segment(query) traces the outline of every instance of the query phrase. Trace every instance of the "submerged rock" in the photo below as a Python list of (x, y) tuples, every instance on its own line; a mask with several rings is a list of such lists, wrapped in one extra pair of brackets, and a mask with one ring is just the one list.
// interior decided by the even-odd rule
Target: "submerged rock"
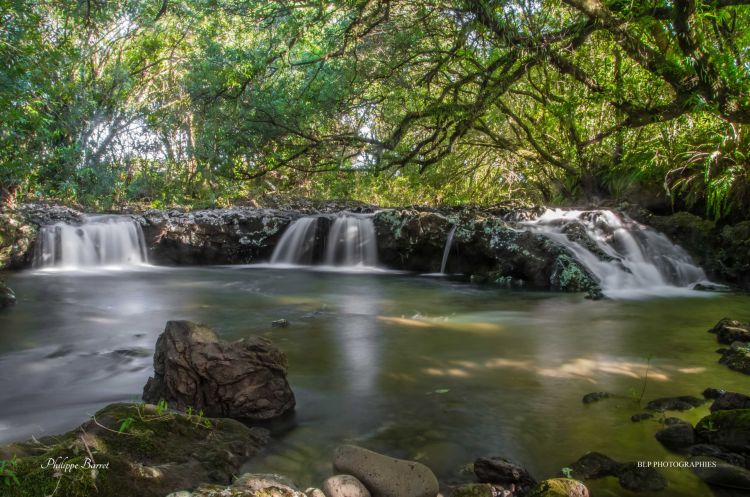
[(735, 342), (750, 342), (750, 323), (743, 323), (739, 321), (728, 318), (722, 318), (713, 328), (708, 331), (717, 335), (717, 339), (719, 343), (730, 345)]
[(719, 360), (719, 363), (725, 365), (731, 369), (746, 374), (750, 374), (750, 344), (743, 342), (734, 342), (730, 347), (722, 350), (722, 356)]
[(683, 423), (673, 424), (664, 428), (656, 433), (655, 436), (658, 441), (667, 448), (673, 450), (677, 450), (684, 449), (694, 444), (695, 440), (694, 430), (691, 424), (684, 422)]
[(581, 482), (573, 479), (565, 478), (554, 478), (541, 481), (526, 497), (589, 497), (589, 492), (586, 486)]
[[(71, 432), (30, 442), (13, 444), (0, 448), (0, 459), (8, 460), (15, 456), (18, 461), (15, 471), (20, 485), (3, 486), (3, 497), (41, 496), (45, 495), (115, 497), (130, 495), (141, 497), (161, 497), (181, 489), (194, 488), (202, 483), (228, 484), (233, 474), (237, 474), (242, 463), (258, 452), (268, 442), (268, 431), (258, 428), (250, 428), (235, 420), (188, 416), (169, 411), (155, 413), (135, 404), (113, 404), (97, 412), (93, 418)], [(60, 471), (58, 476), (48, 463), (51, 459), (70, 464), (70, 471)]]
[(285, 328), (289, 327), (289, 323), (288, 320), (284, 319), (277, 319), (279, 320), (272, 321), (271, 324), (272, 327), (281, 328)]
[(588, 404), (596, 402), (610, 397), (610, 394), (607, 392), (593, 392), (587, 394), (583, 396), (582, 401), (584, 404)]
[(323, 491), (326, 497), (370, 497), (370, 493), (366, 487), (356, 478), (350, 475), (335, 475), (325, 480), (323, 484)]
[(651, 413), (639, 413), (632, 415), (631, 418), (630, 418), (632, 422), (638, 422), (653, 418), (655, 416)]
[(336, 472), (352, 475), (364, 484), (374, 497), (435, 497), (439, 491), (439, 485), (436, 477), (429, 468), (418, 462), (402, 460), (383, 455), (363, 448), (351, 445), (343, 445), (335, 449), (333, 466)]
[(603, 454), (596, 452), (590, 452), (571, 465), (572, 472), (571, 476), (581, 480), (597, 479), (612, 476), (617, 478), (621, 487), (633, 491), (657, 491), (666, 487), (666, 480), (655, 468), (642, 468), (635, 462), (620, 463)]
[(0, 280), (0, 309), (13, 305), (16, 301), (16, 297), (13, 291)]
[(711, 486), (750, 491), (750, 470), (713, 457), (697, 456), (687, 460), (692, 463), (691, 470), (702, 480)]
[(206, 326), (186, 321), (169, 321), (157, 342), (154, 357), (154, 377), (150, 378), (144, 388), (143, 399), (148, 402), (156, 403), (160, 400), (166, 400), (170, 406), (182, 410), (191, 408), (195, 411), (203, 410), (206, 415), (256, 420), (263, 420), (281, 416), (295, 407), (295, 400), (286, 378), (287, 366), (286, 356), (268, 340), (261, 337), (250, 337), (231, 343), (220, 341), (214, 332)]
[(662, 412), (665, 411), (684, 411), (692, 409), (705, 403), (706, 400), (691, 396), (679, 396), (677, 397), (670, 397), (654, 399), (647, 404), (646, 408), (650, 410)]

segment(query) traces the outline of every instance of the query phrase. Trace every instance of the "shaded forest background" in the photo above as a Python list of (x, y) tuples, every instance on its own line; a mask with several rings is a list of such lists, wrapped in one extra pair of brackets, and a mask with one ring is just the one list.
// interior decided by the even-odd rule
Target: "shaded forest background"
[(566, 203), (625, 198), (648, 202), (651, 198), (721, 220), (746, 216), (750, 209), (750, 0), (535, 0), (495, 1), (381, 0), (256, 0), (5, 0), (0, 7), (0, 189), (4, 203), (48, 198), (104, 210), (127, 203), (155, 206), (226, 206), (272, 193), (320, 199), (355, 199), (385, 205), (434, 204)]

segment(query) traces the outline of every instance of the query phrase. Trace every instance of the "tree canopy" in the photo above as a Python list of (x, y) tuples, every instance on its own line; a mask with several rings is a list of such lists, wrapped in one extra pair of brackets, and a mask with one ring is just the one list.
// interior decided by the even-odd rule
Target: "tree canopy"
[(355, 198), (384, 204), (542, 202), (618, 196), (637, 191), (663, 192), (679, 203), (721, 218), (750, 208), (750, 0), (457, 0), (269, 0), (7, 0), (0, 4), (0, 183), (6, 195), (19, 194), (26, 199), (51, 198), (105, 207), (130, 200), (156, 205), (224, 205), (271, 191), (322, 198)]

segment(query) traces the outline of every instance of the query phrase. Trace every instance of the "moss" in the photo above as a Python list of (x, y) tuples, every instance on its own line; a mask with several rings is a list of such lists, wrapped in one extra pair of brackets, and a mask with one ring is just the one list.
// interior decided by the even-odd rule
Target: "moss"
[(732, 450), (736, 450), (745, 452), (750, 451), (750, 409), (738, 409), (734, 410), (724, 410), (715, 412), (701, 419), (696, 426), (696, 433), (698, 438), (702, 441), (713, 444)]
[(491, 485), (486, 483), (472, 483), (459, 486), (453, 491), (452, 497), (493, 497), (494, 493)]
[[(15, 444), (0, 449), (0, 457), (8, 459), (16, 454), (18, 462), (16, 472), (20, 485), (9, 485), (7, 497), (43, 497), (49, 495), (59, 486), (55, 495), (70, 497), (88, 496), (117, 497), (124, 495), (138, 495), (142, 497), (160, 497), (180, 488), (191, 488), (201, 481), (216, 481), (227, 483), (245, 457), (258, 450), (265, 440), (265, 432), (249, 428), (236, 421), (227, 419), (212, 419), (210, 428), (200, 424), (198, 418), (172, 412), (158, 414), (141, 406), (130, 404), (113, 404), (98, 412), (92, 420), (85, 423), (78, 429), (57, 437), (47, 437), (36, 443)], [(69, 466), (69, 471), (56, 472), (49, 464), (50, 459), (79, 467)], [(86, 459), (93, 456), (94, 462), (109, 466), (94, 470), (84, 467)], [(117, 432), (122, 421), (129, 418), (133, 421), (123, 433)]]
[(528, 497), (583, 497), (589, 495), (584, 484), (578, 480), (566, 478), (555, 478), (542, 481), (532, 490)]

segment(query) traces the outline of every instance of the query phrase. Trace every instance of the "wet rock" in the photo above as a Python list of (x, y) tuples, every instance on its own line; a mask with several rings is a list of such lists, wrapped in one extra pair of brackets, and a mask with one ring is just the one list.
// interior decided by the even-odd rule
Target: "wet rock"
[(0, 281), (0, 309), (8, 307), (16, 303), (16, 297), (14, 293), (4, 282)]
[(473, 466), (475, 475), (480, 483), (486, 483), (499, 484), (506, 487), (512, 484), (523, 489), (528, 490), (536, 484), (536, 480), (532, 477), (526, 469), (502, 457), (483, 457), (476, 459)]
[(723, 395), (717, 398), (710, 407), (710, 411), (714, 412), (722, 410), (745, 409), (750, 409), (750, 396), (734, 392), (725, 392)]
[(586, 486), (581, 482), (576, 480), (565, 478), (555, 478), (541, 481), (526, 497), (589, 497), (589, 492)]
[(705, 417), (699, 421), (695, 428), (696, 434), (698, 441), (709, 444), (716, 445), (727, 451), (731, 451), (750, 452), (750, 409), (738, 409), (740, 410), (717, 411)]
[(640, 468), (636, 462), (620, 463), (603, 454), (596, 452), (590, 452), (571, 465), (573, 477), (584, 480), (601, 478), (609, 476), (615, 476), (623, 488), (634, 491), (653, 491), (660, 490), (666, 487), (666, 481), (660, 473), (654, 468)]
[(699, 478), (711, 486), (724, 487), (733, 489), (750, 490), (750, 470), (739, 466), (730, 464), (720, 459), (704, 456), (698, 456), (687, 459), (694, 465), (690, 468)]
[(156, 403), (163, 399), (173, 408), (184, 410), (190, 407), (195, 411), (203, 410), (207, 416), (217, 416), (256, 420), (264, 420), (280, 416), (294, 408), (295, 400), (286, 378), (287, 366), (286, 356), (268, 340), (260, 337), (252, 337), (231, 343), (220, 341), (214, 332), (206, 326), (186, 321), (169, 321), (157, 342), (154, 357), (154, 377), (150, 378), (144, 388), (143, 399), (147, 402)]
[(666, 479), (654, 468), (642, 468), (637, 466), (637, 463), (627, 463), (622, 466), (617, 475), (619, 484), (625, 489), (637, 492), (653, 492), (663, 490), (667, 485)]
[(304, 493), (298, 490), (294, 483), (288, 478), (284, 476), (275, 474), (257, 474), (245, 473), (231, 485), (233, 489), (249, 490), (255, 495), (262, 494), (262, 491), (270, 492), (281, 497), (305, 497)]
[(683, 424), (687, 423), (684, 420), (676, 417), (667, 417), (660, 420), (659, 421), (660, 423), (666, 426), (670, 426)]
[(671, 450), (677, 450), (684, 449), (694, 444), (695, 438), (693, 427), (688, 423), (684, 423), (674, 424), (659, 431), (655, 434), (656, 439), (667, 448)]
[(572, 474), (576, 479), (585, 480), (602, 478), (608, 476), (616, 476), (619, 470), (622, 465), (614, 460), (603, 454), (598, 452), (589, 452), (580, 458), (571, 465)]
[(304, 493), (305, 493), (306, 497), (326, 497), (325, 493), (320, 489), (313, 487), (306, 489)]
[(728, 318), (722, 318), (713, 328), (708, 331), (717, 335), (717, 339), (720, 343), (729, 345), (735, 342), (750, 342), (750, 323), (743, 323), (739, 321)]
[(593, 392), (587, 394), (583, 396), (582, 401), (584, 404), (588, 404), (596, 402), (610, 397), (610, 394), (607, 392)]
[(402, 460), (383, 455), (363, 448), (351, 445), (343, 445), (335, 449), (333, 466), (336, 472), (352, 475), (362, 482), (370, 491), (374, 497), (434, 497), (438, 494), (439, 488), (437, 479), (430, 469), (418, 462)]
[(632, 422), (638, 422), (649, 419), (651, 419), (655, 416), (651, 413), (639, 413), (632, 415), (631, 418), (630, 418)]
[(280, 328), (285, 328), (289, 327), (289, 323), (288, 320), (284, 319), (280, 319), (271, 322), (271, 326), (273, 327)]
[(288, 478), (279, 475), (271, 474), (244, 474), (230, 486), (210, 485), (203, 484), (189, 494), (189, 497), (258, 497), (262, 496), (269, 497), (306, 497), (306, 494), (300, 492)]
[(366, 487), (356, 478), (350, 475), (335, 475), (325, 480), (323, 484), (323, 491), (327, 497), (370, 497), (370, 493)]
[[(258, 428), (250, 428), (233, 419), (203, 418), (198, 422), (196, 418), (169, 411), (159, 414), (149, 413), (140, 406), (132, 404), (112, 404), (97, 412), (94, 417), (73, 431), (36, 442), (19, 443), (0, 448), (0, 459), (18, 458), (17, 476), (24, 486), (25, 495), (49, 495), (60, 483), (55, 495), (74, 496), (120, 497), (124, 496), (159, 497), (184, 489), (192, 489), (201, 484), (227, 485), (245, 461), (259, 452), (268, 441), (268, 431)], [(58, 480), (51, 469), (40, 469), (49, 458), (65, 458), (67, 463), (84, 465), (87, 457), (98, 464), (107, 464), (106, 469), (101, 469), (95, 474), (90, 471), (74, 470)], [(130, 420), (127, 426), (123, 428), (124, 420)]]
[(720, 364), (724, 364), (731, 369), (746, 374), (750, 374), (750, 345), (743, 342), (734, 342), (729, 348), (722, 351), (722, 356), (719, 361)]
[(705, 403), (706, 400), (691, 396), (679, 396), (677, 397), (671, 397), (654, 399), (647, 404), (646, 408), (653, 411), (657, 411), (661, 412), (666, 411), (684, 411), (692, 409)]
[(724, 395), (726, 391), (722, 389), (712, 388), (706, 388), (703, 392), (702, 394), (704, 398), (709, 399), (717, 399)]

